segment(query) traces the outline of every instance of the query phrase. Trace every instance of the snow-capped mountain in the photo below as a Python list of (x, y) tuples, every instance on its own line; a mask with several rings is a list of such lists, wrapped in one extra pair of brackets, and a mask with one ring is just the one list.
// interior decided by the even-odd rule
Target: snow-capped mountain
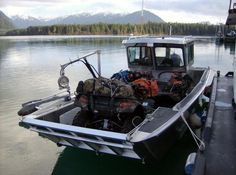
[(141, 13), (141, 11), (137, 11), (129, 14), (122, 14), (102, 13), (93, 14), (87, 13), (83, 13), (72, 15), (50, 19), (46, 19), (31, 17), (25, 17), (15, 16), (11, 17), (13, 24), (18, 28), (26, 28), (30, 26), (55, 25), (53, 24), (84, 24), (105, 23), (113, 23), (128, 24), (126, 23), (134, 24), (145, 23), (149, 21), (154, 22), (164, 22), (160, 17), (148, 11), (144, 11), (144, 14), (142, 18)]
[(16, 28), (26, 28), (30, 26), (35, 26), (44, 25), (45, 21), (46, 20), (40, 19), (38, 19), (34, 17), (28, 16), (20, 16), (16, 15), (18, 16), (12, 16), (11, 18), (12, 22)]

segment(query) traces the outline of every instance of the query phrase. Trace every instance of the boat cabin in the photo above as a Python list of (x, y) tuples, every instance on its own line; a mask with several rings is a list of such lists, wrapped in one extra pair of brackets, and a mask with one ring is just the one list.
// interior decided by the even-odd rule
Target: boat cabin
[(174, 37), (165, 36), (161, 37), (132, 37), (122, 42), (126, 46), (128, 62), (128, 65), (131, 70), (142, 70), (142, 69), (146, 70), (159, 71), (163, 70), (168, 71), (175, 71), (186, 72), (193, 63), (194, 61), (194, 45), (193, 41), (191, 37)]

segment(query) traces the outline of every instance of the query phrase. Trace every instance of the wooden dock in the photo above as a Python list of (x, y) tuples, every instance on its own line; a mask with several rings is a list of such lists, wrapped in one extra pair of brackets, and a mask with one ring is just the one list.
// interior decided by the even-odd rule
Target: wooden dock
[(205, 128), (203, 134), (203, 139), (206, 145), (205, 151), (198, 151), (193, 170), (193, 175), (236, 175), (236, 118), (235, 107), (232, 103), (233, 95), (233, 76), (227, 77), (215, 77), (214, 81), (213, 90), (210, 102), (210, 105), (208, 113), (208, 117)]

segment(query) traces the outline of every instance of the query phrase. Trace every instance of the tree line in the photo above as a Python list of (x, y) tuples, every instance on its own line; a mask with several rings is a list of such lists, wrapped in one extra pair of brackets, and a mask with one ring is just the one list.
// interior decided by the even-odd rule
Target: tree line
[(159, 23), (149, 22), (145, 24), (109, 24), (103, 23), (83, 25), (61, 25), (43, 26), (39, 26), (29, 27), (25, 29), (18, 29), (12, 30), (7, 32), (6, 35), (127, 35), (131, 34), (138, 35), (148, 34), (153, 35), (164, 35), (169, 34), (169, 29), (172, 25), (172, 34), (177, 35), (215, 35), (217, 26), (205, 23)]

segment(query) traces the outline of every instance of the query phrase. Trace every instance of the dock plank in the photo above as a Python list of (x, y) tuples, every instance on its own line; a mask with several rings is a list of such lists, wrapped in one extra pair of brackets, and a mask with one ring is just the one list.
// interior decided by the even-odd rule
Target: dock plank
[(216, 97), (214, 112), (214, 116), (212, 129), (210, 142), (205, 152), (206, 165), (205, 174), (208, 175), (231, 175), (236, 174), (236, 122), (234, 118), (234, 110), (232, 105), (233, 91), (233, 78), (221, 77), (218, 80), (217, 90)]

